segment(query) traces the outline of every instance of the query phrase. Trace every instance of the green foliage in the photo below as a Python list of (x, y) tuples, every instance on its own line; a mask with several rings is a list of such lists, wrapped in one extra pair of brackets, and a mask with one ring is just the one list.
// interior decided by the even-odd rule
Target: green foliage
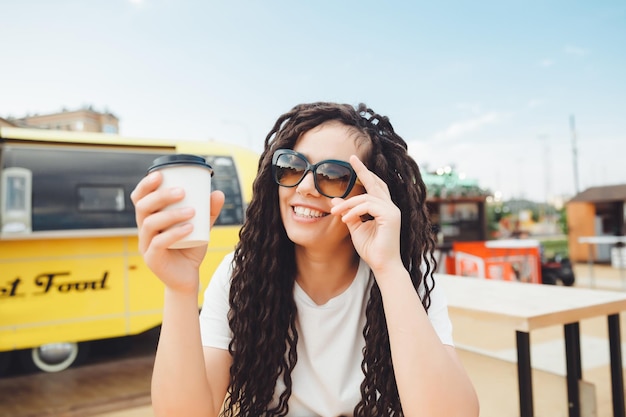
[(559, 210), (559, 216), (557, 222), (562, 232), (566, 235), (568, 234), (567, 211), (566, 213), (566, 207), (564, 207)]
[(544, 253), (545, 258), (551, 258), (557, 255), (564, 257), (569, 257), (569, 251), (567, 238), (563, 238), (561, 239), (555, 239), (543, 240), (541, 243), (543, 247)]
[(499, 204), (486, 204), (486, 214), (488, 229), (490, 236), (494, 232), (498, 231), (498, 224), (503, 216), (502, 206)]
[(540, 221), (540, 211), (536, 206), (531, 209), (531, 217), (532, 221), (536, 222)]

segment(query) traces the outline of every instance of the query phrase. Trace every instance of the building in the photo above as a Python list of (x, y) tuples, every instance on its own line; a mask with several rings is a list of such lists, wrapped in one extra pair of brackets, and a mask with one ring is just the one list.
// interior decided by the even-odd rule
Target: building
[(9, 120), (0, 117), (0, 127), (18, 127), (15, 123)]
[(3, 121), (9, 123), (8, 126), (74, 131), (94, 132), (115, 133), (119, 133), (119, 121), (117, 117), (108, 111), (102, 112), (95, 111), (90, 105), (77, 110), (68, 110), (64, 109), (57, 113), (29, 115), (21, 118), (16, 118), (0, 119), (0, 126)]
[(438, 234), (439, 244), (450, 244), (456, 241), (480, 241), (488, 239), (488, 226), (486, 212), (486, 201), (491, 192), (480, 188), (476, 180), (467, 178), (457, 173), (450, 167), (446, 167), (433, 172), (426, 172), (421, 175), (428, 190), (427, 203), (431, 221)]
[[(626, 234), (625, 218), (626, 214), (626, 184), (591, 187), (573, 197), (566, 205), (568, 232), (568, 242), (570, 258), (577, 262), (588, 261), (590, 254), (588, 244), (580, 243), (578, 238), (589, 236), (621, 236)], [(599, 244), (593, 250), (593, 260), (600, 262), (611, 262), (611, 244)]]

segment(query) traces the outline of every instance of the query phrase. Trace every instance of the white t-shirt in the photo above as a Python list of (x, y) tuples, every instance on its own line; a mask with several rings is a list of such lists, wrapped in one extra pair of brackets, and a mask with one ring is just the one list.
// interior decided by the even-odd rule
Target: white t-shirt
[[(341, 415), (352, 415), (355, 406), (360, 400), (360, 385), (364, 378), (361, 368), (362, 352), (365, 342), (362, 333), (365, 323), (365, 311), (371, 286), (370, 267), (361, 259), (354, 281), (346, 290), (323, 305), (316, 305), (296, 282), (294, 289), (294, 296), (297, 309), (296, 328), (299, 336), (297, 348), (298, 360), (292, 372), (292, 392), (289, 402), (289, 416), (307, 416), (335, 417)], [(204, 302), (200, 317), (201, 334), (203, 345), (227, 350), (232, 336), (228, 323), (229, 293), (233, 254), (227, 255), (217, 269), (204, 294)], [(451, 323), (448, 316), (446, 299), (439, 285), (430, 293), (431, 301), (428, 316), (435, 330), (443, 344), (453, 345)], [(284, 389), (284, 385), (279, 378), (275, 393), (274, 402)]]

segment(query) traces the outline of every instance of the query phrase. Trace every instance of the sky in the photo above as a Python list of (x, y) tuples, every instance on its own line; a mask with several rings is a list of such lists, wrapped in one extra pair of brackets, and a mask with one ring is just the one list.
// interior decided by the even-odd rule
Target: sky
[(90, 105), (97, 111), (110, 111), (120, 119), (120, 134), (137, 137), (218, 140), (235, 143), (260, 151), (265, 137), (278, 117), (299, 103), (328, 100), (356, 105), (362, 101), (378, 113), (388, 116), (397, 133), (409, 143), (409, 152), (425, 172), (448, 166), (504, 199), (524, 198), (542, 202), (570, 196), (589, 187), (626, 183), (626, 4), (625, 0), (423, 1), (318, 0), (314, 1), (114, 0), (0, 0), (0, 117), (15, 117), (76, 109)]

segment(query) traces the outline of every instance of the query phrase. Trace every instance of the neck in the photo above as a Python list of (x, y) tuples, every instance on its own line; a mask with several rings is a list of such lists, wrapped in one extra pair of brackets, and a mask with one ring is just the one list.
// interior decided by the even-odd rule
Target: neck
[(343, 292), (350, 286), (354, 279), (359, 265), (359, 257), (352, 247), (350, 251), (332, 252), (315, 252), (296, 247), (297, 275), (296, 280), (299, 285), (316, 304), (322, 305)]

